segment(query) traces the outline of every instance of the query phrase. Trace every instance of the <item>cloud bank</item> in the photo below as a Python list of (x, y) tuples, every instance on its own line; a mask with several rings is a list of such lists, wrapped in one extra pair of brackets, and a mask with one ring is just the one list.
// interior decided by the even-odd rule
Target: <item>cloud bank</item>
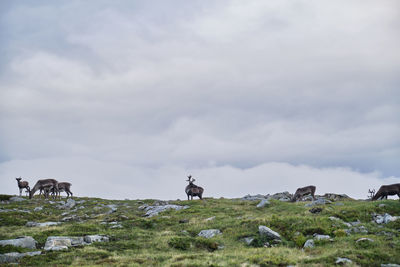
[(111, 5), (106, 1), (70, 1), (57, 5), (49, 1), (7, 3), (1, 9), (0, 111), (0, 193), (17, 192), (14, 177), (23, 176), (33, 183), (40, 178), (54, 178), (73, 182), (73, 192), (80, 195), (114, 198), (183, 198), (184, 179), (189, 172), (206, 188), (206, 196), (238, 197), (248, 193), (272, 193), (278, 191), (294, 191), (299, 185), (316, 184), (318, 193), (337, 192), (363, 198), (368, 188), (377, 187), (381, 184), (399, 182), (400, 134), (400, 55), (398, 51), (400, 18), (398, 1), (354, 1), (323, 3), (316, 1), (220, 1), (173, 1), (167, 4), (161, 1), (138, 2), (117, 1)]

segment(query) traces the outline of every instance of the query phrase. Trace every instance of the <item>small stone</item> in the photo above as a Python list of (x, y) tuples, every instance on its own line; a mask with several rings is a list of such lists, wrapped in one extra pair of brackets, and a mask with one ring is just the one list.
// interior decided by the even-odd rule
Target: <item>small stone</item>
[(42, 223), (32, 222), (27, 222), (25, 226), (30, 227), (42, 227), (53, 226), (61, 224), (60, 222), (46, 222)]
[(26, 199), (21, 197), (13, 196), (15, 197), (12, 197), (8, 200), (11, 202), (19, 202), (26, 201)]
[(36, 243), (37, 243), (32, 237), (28, 236), (24, 237), (19, 237), (15, 239), (4, 240), (0, 240), (0, 244), (1, 246), (12, 245), (12, 246), (25, 248), (34, 249), (36, 248)]
[(352, 263), (352, 261), (350, 259), (346, 258), (337, 257), (336, 264), (341, 264), (346, 265), (344, 264)]
[(217, 235), (221, 235), (222, 234), (220, 230), (218, 229), (209, 229), (207, 230), (202, 230), (198, 235), (198, 236), (206, 238), (211, 238)]
[(36, 211), (40, 211), (43, 210), (43, 207), (37, 207), (33, 210), (36, 212)]
[(242, 240), (248, 245), (250, 245), (254, 239), (255, 238), (249, 237), (247, 237)]
[(314, 234), (314, 238), (317, 240), (328, 240), (332, 238), (328, 235), (326, 235)]
[(387, 205), (383, 204), (379, 204), (378, 207), (381, 208), (385, 207)]
[(259, 228), (259, 234), (263, 236), (266, 236), (272, 239), (281, 239), (281, 236), (276, 232), (265, 226), (260, 225)]
[(258, 208), (262, 208), (270, 204), (270, 202), (266, 199), (262, 199), (256, 207)]
[(211, 221), (215, 219), (216, 217), (217, 216), (214, 216), (210, 217), (204, 220), (207, 221)]
[(374, 240), (369, 238), (361, 238), (357, 240), (356, 243), (365, 242), (374, 242)]
[(315, 244), (314, 245), (314, 240), (312, 239), (308, 239), (304, 244), (303, 248), (314, 248)]

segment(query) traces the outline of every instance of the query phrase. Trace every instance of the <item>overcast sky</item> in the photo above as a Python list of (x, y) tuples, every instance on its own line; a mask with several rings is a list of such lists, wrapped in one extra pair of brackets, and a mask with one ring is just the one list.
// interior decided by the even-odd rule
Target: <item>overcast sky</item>
[(241, 197), (247, 194), (295, 191), (297, 187), (313, 184), (317, 186), (317, 195), (327, 192), (344, 193), (356, 198), (366, 198), (368, 189), (400, 181), (400, 2), (396, 0), (278, 1), (102, 1), (0, 1), (0, 194), (18, 194), (15, 178), (21, 176), (33, 185), (40, 178), (50, 178), (71, 182), (74, 195), (121, 199), (128, 198), (185, 199), (186, 175), (194, 175), (197, 184), (205, 187), (205, 197)]

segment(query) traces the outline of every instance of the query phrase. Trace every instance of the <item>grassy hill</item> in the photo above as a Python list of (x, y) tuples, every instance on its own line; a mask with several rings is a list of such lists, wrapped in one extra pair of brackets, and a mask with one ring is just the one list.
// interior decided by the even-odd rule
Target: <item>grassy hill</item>
[[(239, 199), (212, 199), (188, 201), (170, 201), (169, 204), (186, 205), (190, 207), (180, 210), (168, 210), (150, 218), (144, 217), (146, 205), (166, 204), (155, 200), (108, 200), (93, 198), (74, 198), (76, 205), (71, 208), (60, 208), (63, 203), (49, 201), (37, 198), (19, 202), (8, 202), (9, 196), (2, 195), (0, 207), (0, 240), (10, 239), (22, 236), (31, 236), (38, 242), (36, 250), (9, 246), (0, 246), (0, 254), (12, 252), (42, 251), (42, 255), (31, 257), (24, 257), (19, 260), (20, 264), (30, 266), (73, 265), (170, 266), (285, 266), (289, 265), (304, 266), (327, 266), (334, 265), (338, 257), (351, 259), (349, 266), (380, 266), (387, 263), (400, 264), (400, 219), (392, 222), (379, 224), (372, 221), (374, 214), (400, 215), (400, 204), (398, 200), (388, 200), (375, 202), (350, 200), (342, 201), (319, 206), (323, 211), (314, 214), (310, 212), (311, 207), (305, 207), (306, 202), (290, 203), (273, 200), (264, 208), (257, 208), (258, 201), (246, 201)], [(61, 251), (46, 251), (42, 249), (48, 236), (82, 236), (95, 234), (108, 235), (109, 242), (99, 242), (88, 245), (72, 247)], [(281, 241), (274, 241), (260, 235), (258, 229), (261, 224), (282, 235)], [(314, 234), (329, 235), (331, 239), (315, 240), (315, 248), (302, 248), (307, 239), (313, 239)], [(209, 239), (198, 236), (199, 232), (205, 229), (218, 229), (223, 233)], [(27, 227), (26, 222), (63, 222), (59, 225), (44, 227)], [(364, 237), (370, 238), (374, 241), (356, 241)], [(254, 239), (249, 245), (244, 238)]]

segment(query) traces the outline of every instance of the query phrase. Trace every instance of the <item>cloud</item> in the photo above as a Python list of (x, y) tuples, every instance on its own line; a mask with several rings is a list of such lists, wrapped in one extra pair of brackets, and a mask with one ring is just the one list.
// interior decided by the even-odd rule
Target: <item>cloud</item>
[[(158, 195), (173, 198), (177, 195), (152, 190), (152, 178), (167, 188), (169, 179), (184, 177), (188, 172), (201, 177), (209, 189), (215, 181), (217, 189), (232, 175), (235, 184), (250, 191), (261, 187), (245, 187), (241, 181), (250, 173), (262, 170), (276, 177), (280, 171), (295, 170), (303, 182), (329, 184), (327, 178), (308, 180), (307, 175), (319, 174), (333, 179), (332, 172), (341, 172), (356, 184), (363, 179), (374, 184), (399, 178), (398, 160), (400, 154), (399, 83), (400, 55), (397, 51), (399, 18), (397, 1), (385, 1), (385, 5), (371, 1), (354, 1), (322, 3), (315, 1), (258, 1), (192, 2), (178, 1), (155, 9), (157, 5), (119, 1), (111, 6), (107, 2), (71, 1), (58, 6), (44, 0), (34, 5), (24, 1), (7, 6), (2, 15), (2, 50), (7, 55), (0, 70), (0, 145), (0, 160), (7, 171), (0, 179), (2, 189), (26, 167), (26, 177), (50, 176), (78, 180), (78, 185), (84, 177), (88, 184), (100, 181), (101, 190), (89, 192), (94, 195), (113, 184), (111, 197), (124, 196), (125, 185), (142, 189), (132, 194), (150, 198), (155, 191)], [(83, 174), (70, 172), (80, 168), (83, 161), (88, 171)], [(293, 189), (298, 186), (295, 180), (288, 179), (287, 187)], [(224, 194), (243, 193), (230, 186)], [(114, 184), (113, 172), (120, 178), (122, 183)], [(359, 196), (357, 186), (349, 194)], [(273, 164), (280, 164), (286, 168), (272, 168)]]

